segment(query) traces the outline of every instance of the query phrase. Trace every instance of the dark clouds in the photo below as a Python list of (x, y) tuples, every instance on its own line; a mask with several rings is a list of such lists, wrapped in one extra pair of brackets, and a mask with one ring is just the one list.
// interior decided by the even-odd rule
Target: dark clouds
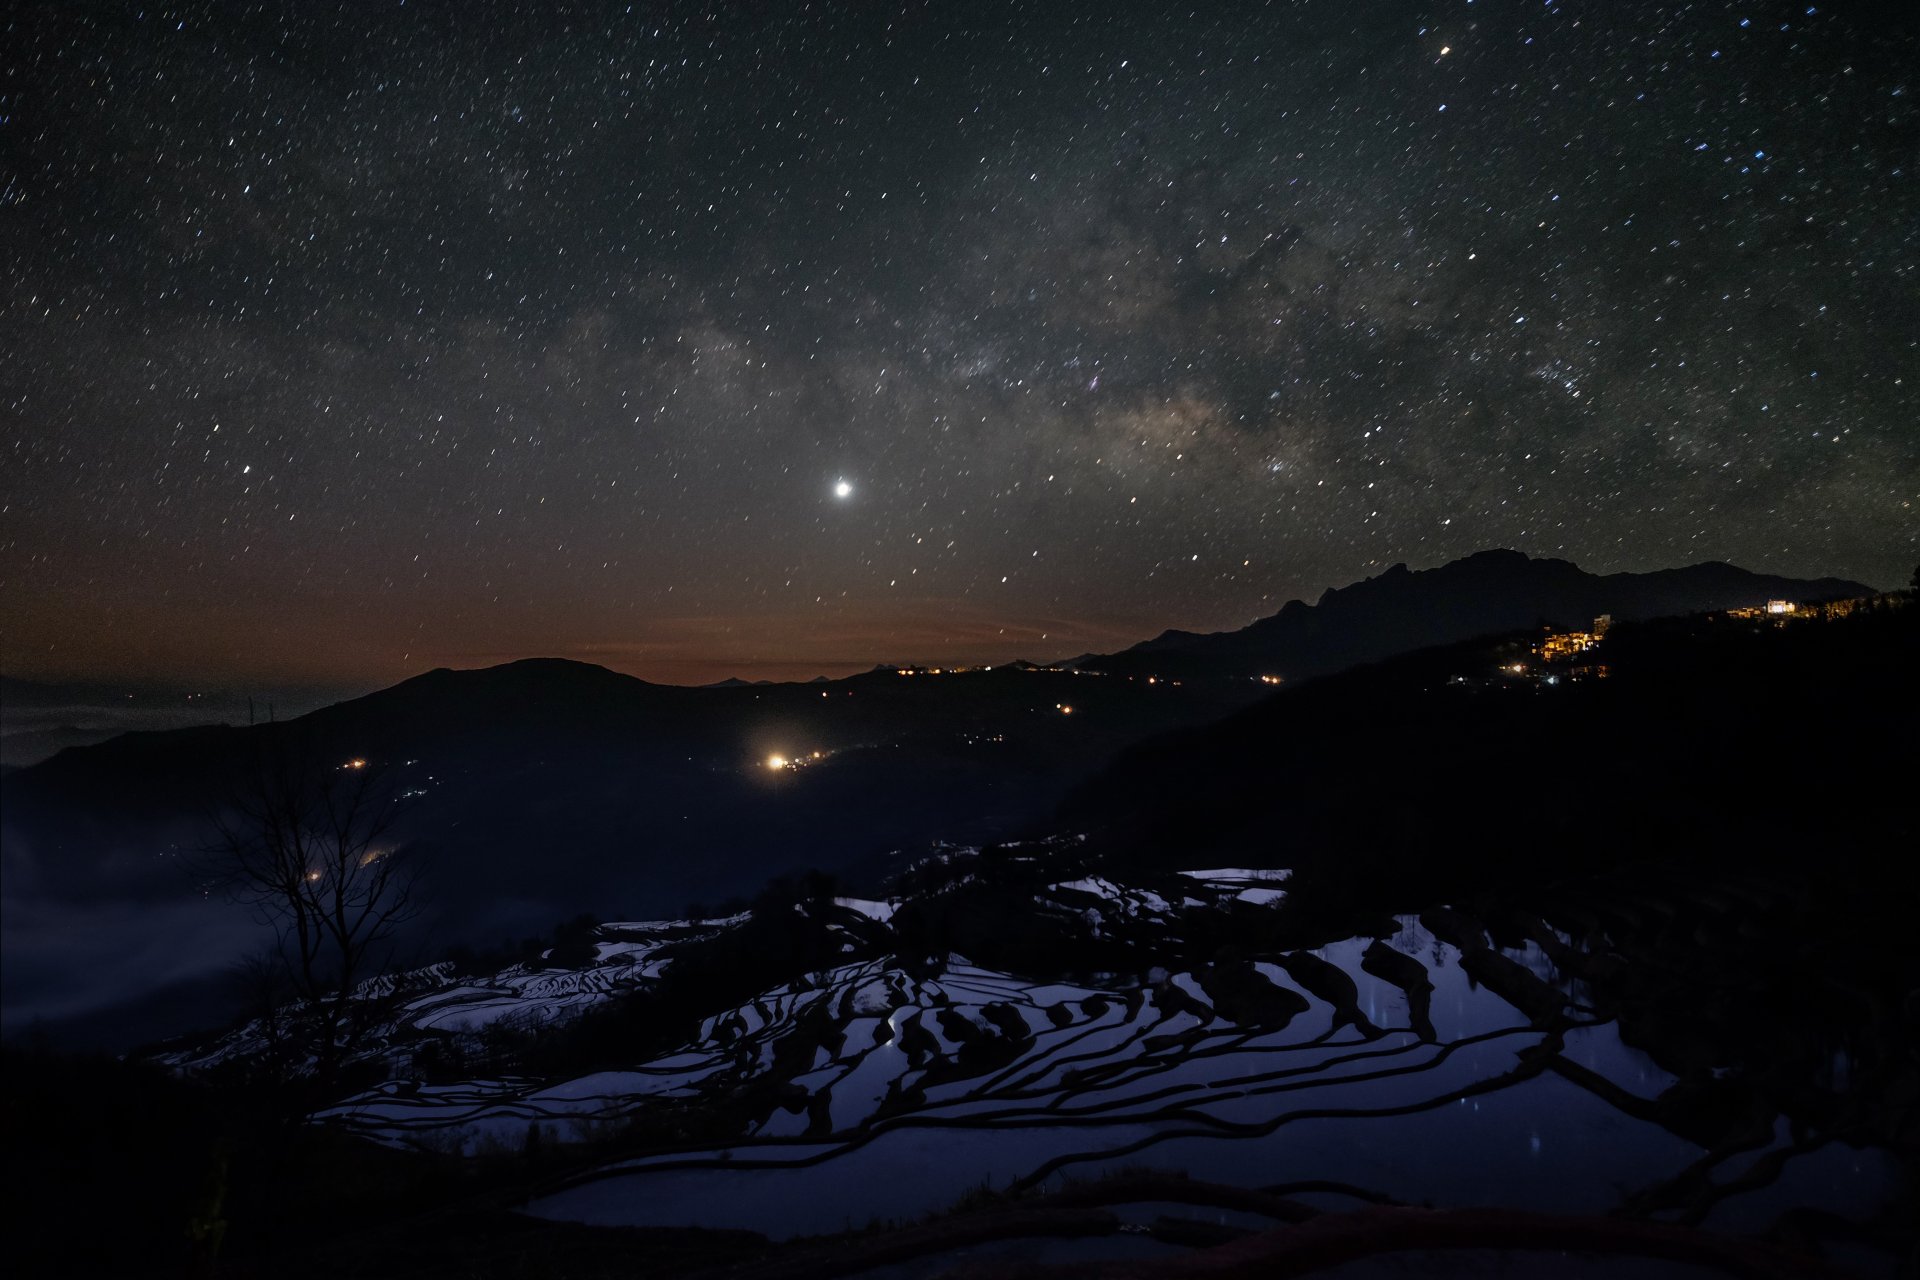
[(1804, 5), (1455, 3), (1225, 6), (1215, 15), (1113, 5), (775, 7), (753, 14), (675, 6), (233, 5), (27, 8), (7, 31), (1, 401), (9, 458), (4, 528), (8, 670), (381, 678), (473, 654), (596, 653), (644, 674), (693, 679), (754, 659), (828, 663), (1069, 651), (1169, 625), (1228, 626), (1397, 560), (1430, 563), (1498, 543), (1610, 570), (1722, 557), (1761, 568), (1901, 581), (1915, 556), (1920, 472), (1916, 40), (1910, 18)]

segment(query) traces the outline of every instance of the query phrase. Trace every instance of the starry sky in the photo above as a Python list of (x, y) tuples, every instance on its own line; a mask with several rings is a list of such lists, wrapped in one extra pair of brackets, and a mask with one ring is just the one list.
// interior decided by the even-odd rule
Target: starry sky
[(1902, 586), (1920, 553), (1920, 31), (1909, 5), (1343, 0), (1201, 6), (1109, 2), (717, 5), (379, 0), (164, 4), (59, 2), (10, 6), (0, 34), (0, 600), (0, 666), (11, 676), (382, 682), (432, 667), (561, 654), (672, 682), (840, 673), (885, 660), (988, 661), (1117, 648), (1167, 627), (1228, 628), (1404, 560), (1420, 568), (1496, 545), (1612, 571), (1714, 560)]

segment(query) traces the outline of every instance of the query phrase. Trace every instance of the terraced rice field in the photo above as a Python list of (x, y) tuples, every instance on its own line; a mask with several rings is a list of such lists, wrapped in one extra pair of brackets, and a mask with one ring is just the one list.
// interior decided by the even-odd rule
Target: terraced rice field
[[(673, 943), (709, 935), (738, 921), (729, 919), (617, 923), (598, 925), (593, 959), (579, 968), (545, 969), (518, 965), (484, 976), (460, 975), (449, 962), (377, 977), (356, 988), (355, 999), (380, 1012), (364, 1036), (361, 1058), (405, 1058), (397, 1048), (433, 1037), (472, 1034), (504, 1019), (526, 1027), (562, 1021), (622, 993), (656, 981), (668, 961), (658, 954)], [(267, 1018), (256, 1017), (212, 1041), (157, 1056), (156, 1060), (179, 1071), (195, 1072), (268, 1054), (273, 1036)], [(462, 1097), (491, 1086), (481, 1081), (456, 1086)]]
[[(439, 1088), (392, 1083), (335, 1106), (323, 1117), (381, 1143), (455, 1151), (523, 1140), (531, 1126), (552, 1141), (587, 1135), (661, 1100), (745, 1095), (772, 1099), (738, 1140), (722, 1146), (658, 1152), (588, 1170), (525, 1206), (533, 1215), (583, 1223), (748, 1228), (778, 1239), (922, 1217), (979, 1188), (1041, 1188), (1141, 1165), (1247, 1187), (1291, 1186), (1333, 1208), (1373, 1200), (1597, 1212), (1686, 1174), (1715, 1188), (1711, 1222), (1733, 1229), (1763, 1226), (1774, 1201), (1847, 1210), (1883, 1199), (1895, 1173), (1887, 1157), (1832, 1144), (1802, 1151), (1781, 1124), (1768, 1144), (1711, 1152), (1682, 1136), (1661, 1096), (1676, 1082), (1593, 1011), (1577, 976), (1583, 957), (1571, 940), (1545, 929), (1521, 946), (1496, 948), (1476, 924), (1444, 913), (1398, 919), (1398, 932), (1247, 963), (1088, 985), (1027, 980), (952, 958), (936, 976), (918, 978), (878, 961), (848, 964), (708, 1018), (695, 1041), (663, 1059), (570, 1081), (478, 1080)], [(1110, 919), (1166, 906), (1103, 882), (1055, 886), (1061, 898), (1096, 897)], [(1735, 1181), (1761, 1161), (1779, 1161), (1782, 1176), (1741, 1195)]]

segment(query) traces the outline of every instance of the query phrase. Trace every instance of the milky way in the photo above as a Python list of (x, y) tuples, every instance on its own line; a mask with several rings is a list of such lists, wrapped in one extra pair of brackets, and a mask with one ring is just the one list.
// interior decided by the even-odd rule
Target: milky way
[(4, 659), (8, 674), (369, 680), (547, 652), (668, 680), (837, 671), (878, 661), (1055, 657), (1180, 627), (1229, 627), (1401, 560), (1424, 566), (1498, 544), (1610, 572), (1708, 560), (1901, 585), (1920, 554), (1919, 38), (1909, 6), (1348, 1), (1193, 8), (1127, 4), (725, 5), (301, 3), (26, 6), (6, 22), (0, 150)]

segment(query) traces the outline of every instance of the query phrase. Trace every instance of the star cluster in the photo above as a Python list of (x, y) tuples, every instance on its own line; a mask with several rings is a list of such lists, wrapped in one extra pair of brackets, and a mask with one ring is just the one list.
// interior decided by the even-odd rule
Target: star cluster
[(539, 653), (578, 656), (667, 681), (844, 670), (882, 660), (990, 660), (1116, 647), (1166, 627), (1226, 628), (1400, 560), (1422, 566), (1499, 544), (1609, 572), (1720, 558), (1767, 570), (1903, 582), (1917, 554), (1920, 492), (1920, 34), (1903, 6), (1350, 0), (1199, 7), (1115, 4), (211, 3), (27, 6), (6, 20), (0, 124), (0, 429), (7, 465), (0, 540), (7, 673), (371, 679)]

